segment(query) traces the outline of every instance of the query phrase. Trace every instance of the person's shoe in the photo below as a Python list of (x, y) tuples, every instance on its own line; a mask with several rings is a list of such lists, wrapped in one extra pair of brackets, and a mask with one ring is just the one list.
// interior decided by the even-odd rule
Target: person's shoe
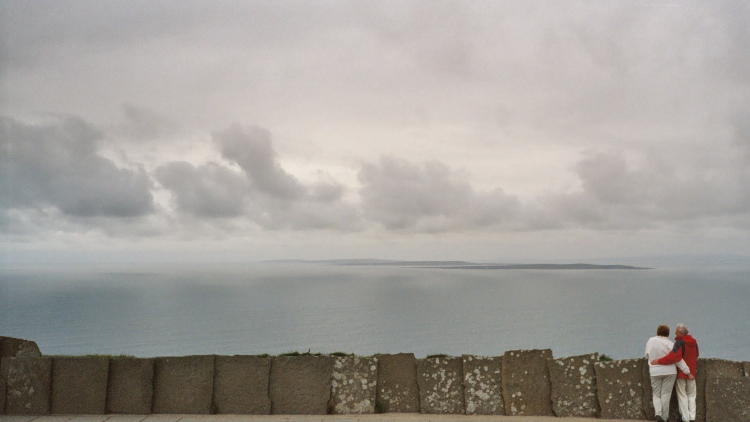
[(663, 418), (662, 420), (662, 417), (657, 415), (656, 417), (655, 415), (655, 421), (660, 422), (665, 422)]

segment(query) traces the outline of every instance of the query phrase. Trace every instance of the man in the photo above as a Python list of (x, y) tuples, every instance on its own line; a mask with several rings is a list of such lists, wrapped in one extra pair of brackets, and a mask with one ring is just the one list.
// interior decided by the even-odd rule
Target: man
[[(657, 335), (648, 339), (646, 344), (645, 353), (649, 363), (649, 368), (652, 391), (652, 398), (655, 411), (656, 421), (661, 422), (668, 420), (671, 394), (677, 375), (677, 371), (674, 363), (667, 365), (656, 365), (651, 362), (657, 360), (669, 354), (675, 345), (669, 340), (669, 327), (665, 325), (660, 325), (657, 329)], [(676, 364), (682, 372), (692, 377), (690, 370), (684, 360), (679, 360)]]
[(683, 324), (677, 324), (675, 331), (675, 341), (674, 346), (671, 352), (665, 356), (652, 362), (657, 365), (671, 365), (683, 359), (691, 371), (689, 376), (682, 373), (678, 373), (676, 388), (678, 399), (680, 414), (684, 422), (694, 422), (696, 417), (696, 390), (697, 362), (699, 355), (699, 349), (696, 339), (690, 335), (687, 327)]

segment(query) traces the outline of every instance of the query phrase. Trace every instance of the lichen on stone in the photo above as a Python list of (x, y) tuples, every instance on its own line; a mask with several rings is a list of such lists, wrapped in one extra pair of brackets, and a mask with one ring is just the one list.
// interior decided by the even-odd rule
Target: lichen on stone
[(377, 383), (377, 357), (349, 356), (337, 356), (333, 366), (331, 394), (333, 406), (332, 413), (337, 414), (353, 414), (374, 413)]

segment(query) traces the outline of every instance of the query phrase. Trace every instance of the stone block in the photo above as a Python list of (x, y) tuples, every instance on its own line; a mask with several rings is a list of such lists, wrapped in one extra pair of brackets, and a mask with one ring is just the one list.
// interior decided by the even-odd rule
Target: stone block
[(673, 386), (672, 394), (670, 400), (670, 408), (668, 422), (682, 422), (682, 419), (679, 413), (679, 405), (676, 390)]
[(597, 394), (601, 418), (622, 419), (643, 419), (645, 416), (643, 408), (643, 387), (642, 376), (645, 359), (629, 359), (614, 361), (598, 362), (594, 364), (596, 378)]
[(711, 377), (707, 380), (705, 393), (706, 397), (706, 422), (745, 422), (750, 421), (750, 377), (743, 377), (739, 378), (729, 377)]
[(501, 386), (501, 378), (502, 356), (489, 357), (470, 355), (462, 355), (462, 361), (463, 365), (465, 413), (469, 415), (504, 415), (505, 411), (503, 402)]
[(6, 394), (5, 412), (9, 415), (44, 415), (49, 413), (49, 409), (51, 389), (52, 359), (44, 357), (4, 357), (2, 361), (0, 371), (5, 382)]
[(538, 416), (553, 415), (551, 403), (551, 389), (547, 361), (552, 358), (552, 352), (548, 349), (541, 350), (520, 350), (508, 351), (503, 355), (502, 370), (502, 388), (505, 410), (508, 415)]
[(170, 413), (207, 414), (211, 413), (213, 390), (214, 356), (203, 356), (165, 357), (155, 359), (153, 413)]
[(271, 414), (271, 401), (269, 395), (269, 382), (271, 363), (270, 357), (248, 356), (217, 356), (215, 362), (214, 387), (214, 405), (216, 413), (225, 414)]
[(5, 399), (6, 393), (5, 382), (2, 376), (0, 376), (0, 415), (5, 414)]
[(743, 364), (740, 362), (711, 358), (702, 358), (698, 360), (698, 373), (696, 379), (696, 388), (697, 392), (696, 405), (696, 422), (702, 422), (706, 421), (707, 410), (706, 401), (706, 392), (707, 380), (714, 378), (741, 378), (744, 374)]
[(109, 359), (105, 357), (54, 357), (52, 364), (52, 392), (51, 413), (60, 414), (104, 414), (106, 410), (106, 399), (109, 363)]
[(641, 358), (641, 379), (643, 391), (642, 402), (642, 409), (647, 420), (655, 420), (655, 410), (653, 405), (652, 392), (649, 367), (648, 362), (646, 358)]
[(154, 359), (128, 358), (111, 358), (110, 363), (107, 402), (107, 412), (123, 414), (151, 414), (154, 386)]
[(463, 366), (461, 357), (433, 357), (417, 360), (417, 378), (420, 397), (420, 412), (438, 414), (465, 414), (463, 382)]
[(743, 362), (744, 376), (746, 377), (750, 377), (750, 362)]
[(547, 361), (550, 373), (552, 408), (557, 417), (596, 417), (599, 412), (596, 390), (596, 377), (594, 371), (594, 363), (599, 362), (599, 355), (595, 353), (551, 360)]
[(37, 344), (33, 341), (10, 337), (4, 337), (0, 336), (0, 357), (40, 357), (41, 353)]
[(416, 359), (412, 353), (400, 353), (398, 354), (382, 354), (376, 355), (378, 362), (378, 374), (376, 402), (376, 411), (380, 413), (391, 412), (419, 412), (419, 393), (416, 374)]
[(327, 356), (301, 355), (303, 356), (282, 356), (274, 357), (271, 365), (270, 378), (270, 386), (271, 410), (273, 414), (326, 414), (331, 394), (331, 386), (334, 358)]
[(332, 403), (331, 414), (359, 414), (374, 413), (377, 387), (377, 358), (352, 355), (335, 357), (332, 379)]

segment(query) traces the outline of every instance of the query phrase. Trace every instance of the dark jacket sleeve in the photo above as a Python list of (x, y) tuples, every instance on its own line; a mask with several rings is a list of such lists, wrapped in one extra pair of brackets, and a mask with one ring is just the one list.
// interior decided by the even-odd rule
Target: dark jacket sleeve
[(683, 359), (683, 346), (684, 342), (680, 341), (677, 341), (674, 346), (671, 352), (663, 357), (657, 360), (657, 364), (664, 365), (674, 364), (678, 362)]

